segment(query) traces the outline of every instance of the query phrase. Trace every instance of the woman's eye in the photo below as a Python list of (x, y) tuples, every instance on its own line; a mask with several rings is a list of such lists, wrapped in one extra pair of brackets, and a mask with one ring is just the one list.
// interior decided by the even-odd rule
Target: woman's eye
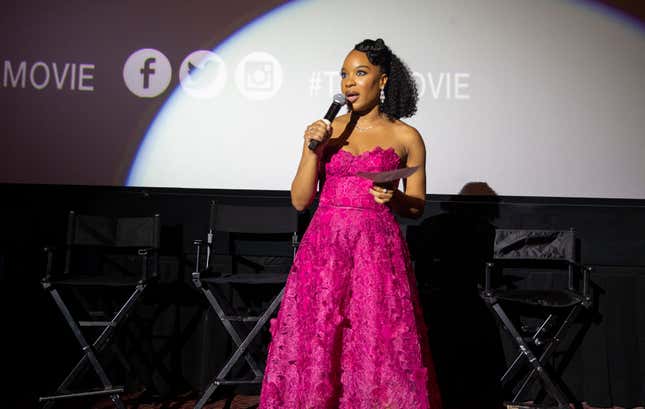
[(347, 74), (346, 76), (346, 73), (342, 72), (341, 71), (340, 76), (342, 79), (346, 78)]
[(366, 74), (366, 72), (364, 71), (357, 71), (357, 76), (361, 76)]

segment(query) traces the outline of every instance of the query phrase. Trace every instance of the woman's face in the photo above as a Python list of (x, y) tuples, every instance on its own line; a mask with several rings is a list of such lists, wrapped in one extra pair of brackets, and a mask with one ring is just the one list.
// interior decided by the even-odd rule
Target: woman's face
[(356, 50), (352, 50), (345, 59), (341, 72), (341, 90), (345, 95), (351, 110), (355, 112), (361, 112), (368, 111), (379, 103), (380, 89), (384, 87), (387, 80), (386, 74), (382, 73), (379, 67), (371, 64), (367, 57), (366, 53)]

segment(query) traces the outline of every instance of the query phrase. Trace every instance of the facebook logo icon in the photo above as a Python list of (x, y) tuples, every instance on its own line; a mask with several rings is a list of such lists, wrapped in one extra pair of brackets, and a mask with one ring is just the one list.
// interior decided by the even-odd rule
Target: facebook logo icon
[(148, 89), (150, 85), (150, 75), (155, 73), (155, 70), (149, 67), (156, 61), (156, 58), (152, 57), (145, 59), (143, 68), (141, 68), (140, 72), (143, 76), (143, 88)]
[(147, 98), (155, 97), (163, 93), (170, 83), (172, 71), (170, 63), (167, 57), (157, 49), (145, 48), (136, 51), (129, 56), (124, 65), (123, 70), (123, 76), (125, 84), (132, 93), (140, 97)]

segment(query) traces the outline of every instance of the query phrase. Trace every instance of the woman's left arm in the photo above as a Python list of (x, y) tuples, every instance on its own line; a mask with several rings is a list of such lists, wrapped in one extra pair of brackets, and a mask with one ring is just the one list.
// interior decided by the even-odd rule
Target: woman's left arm
[(416, 129), (410, 128), (402, 137), (406, 151), (406, 166), (409, 167), (419, 166), (418, 170), (412, 175), (403, 181), (404, 191), (389, 189), (387, 193), (380, 192), (378, 187), (374, 187), (370, 190), (377, 202), (386, 204), (391, 207), (393, 211), (404, 217), (413, 218), (420, 218), (423, 214), (425, 205), (426, 189), (426, 181), (425, 168), (426, 154), (425, 145), (423, 139)]

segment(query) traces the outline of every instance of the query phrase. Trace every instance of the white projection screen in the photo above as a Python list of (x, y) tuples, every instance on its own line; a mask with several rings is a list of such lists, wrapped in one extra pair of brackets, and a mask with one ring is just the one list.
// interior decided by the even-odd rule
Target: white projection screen
[[(114, 75), (120, 98), (148, 103), (135, 120), (121, 124), (132, 137), (130, 154), (119, 158), (120, 174), (89, 183), (136, 186), (220, 189), (288, 190), (300, 156), (304, 127), (324, 114), (334, 94), (339, 92), (339, 69), (346, 54), (363, 38), (382, 38), (415, 74), (420, 95), (417, 115), (403, 120), (420, 130), (428, 149), (427, 186), (428, 194), (458, 194), (468, 182), (486, 182), (498, 195), (645, 199), (645, 32), (640, 21), (604, 4), (590, 1), (487, 0), (483, 1), (296, 1), (275, 5), (238, 25), (215, 43), (208, 34), (170, 54), (170, 45), (136, 29)], [(2, 182), (87, 183), (67, 175), (65, 179), (26, 180), (19, 176), (20, 165), (3, 169)], [(5, 65), (1, 98), (20, 90), (15, 85), (21, 56), (9, 58), (9, 76)], [(118, 119), (106, 114), (94, 123), (99, 128)], [(33, 61), (27, 63), (25, 93), (29, 91)], [(21, 124), (11, 127), (9, 138), (20, 138)], [(186, 8), (182, 2), (169, 2), (166, 9)], [(193, 13), (218, 13), (215, 5)], [(41, 68), (35, 68), (36, 85), (42, 84)], [(99, 66), (90, 71), (98, 85)], [(179, 22), (172, 30), (183, 30)], [(26, 147), (19, 155), (30, 155)]]

